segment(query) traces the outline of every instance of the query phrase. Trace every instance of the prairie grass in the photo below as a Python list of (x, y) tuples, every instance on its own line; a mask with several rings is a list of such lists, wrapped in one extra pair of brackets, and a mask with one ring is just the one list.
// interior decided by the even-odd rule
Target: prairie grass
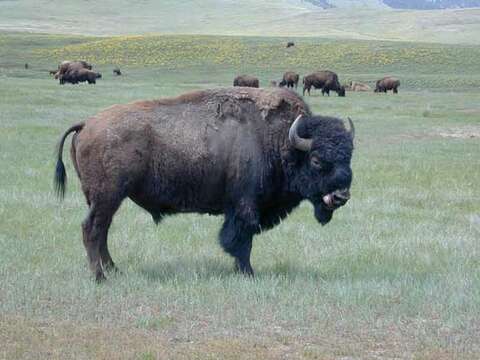
[[(480, 115), (478, 73), (472, 73), (477, 49), (466, 47), (445, 47), (443, 52), (465, 51), (462, 74), (451, 63), (418, 66), (408, 55), (389, 65), (355, 63), (348, 66), (348, 59), (339, 64), (340, 79), (377, 79), (387, 68), (402, 78), (399, 95), (347, 92), (347, 98), (314, 96), (305, 97), (315, 113), (354, 118), (357, 130), (352, 199), (325, 228), (315, 222), (310, 204), (305, 203), (278, 227), (255, 238), (252, 262), (258, 276), (251, 280), (234, 273), (231, 261), (215, 242), (222, 218), (187, 214), (168, 218), (156, 228), (147, 213), (126, 200), (114, 220), (109, 237), (112, 255), (122, 271), (98, 287), (89, 276), (79, 226), (87, 210), (67, 153), (68, 190), (64, 203), (56, 200), (52, 190), (55, 145), (61, 133), (72, 123), (84, 119), (111, 104), (178, 94), (190, 89), (228, 85), (239, 70), (246, 69), (259, 76), (264, 83), (292, 66), (287, 58), (277, 59), (269, 69), (247, 54), (253, 45), (273, 49), (276, 39), (230, 39), (248, 49), (235, 54), (245, 61), (238, 65), (227, 60), (218, 64), (208, 55), (179, 60), (179, 66), (122, 63), (122, 77), (109, 75), (119, 59), (100, 46), (96, 66), (106, 75), (96, 85), (60, 86), (44, 71), (56, 63), (55, 51), (78, 51), (57, 56), (88, 56), (92, 41), (106, 41), (124, 45), (134, 55), (129, 38), (97, 39), (38, 35), (2, 34), (0, 81), (0, 358), (124, 358), (245, 359), (286, 357), (312, 359), (472, 359), (480, 357)], [(388, 47), (399, 55), (408, 44), (351, 42), (360, 48)], [(145, 37), (147, 45), (167, 40), (196, 43), (198, 38), (178, 37)], [(205, 55), (218, 43), (230, 50), (231, 43), (204, 37)], [(313, 60), (304, 60), (299, 69), (316, 66)], [(12, 49), (23, 49), (21, 60)], [(438, 85), (452, 82), (447, 91)], [(24, 61), (32, 65), (26, 70), (22, 68)]]

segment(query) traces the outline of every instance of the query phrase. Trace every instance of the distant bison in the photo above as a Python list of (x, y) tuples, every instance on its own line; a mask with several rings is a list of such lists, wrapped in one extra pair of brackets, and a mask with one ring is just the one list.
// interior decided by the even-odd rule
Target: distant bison
[(90, 84), (96, 84), (96, 79), (100, 78), (102, 77), (100, 73), (90, 70), (83, 68), (71, 70), (59, 77), (61, 85), (67, 82), (74, 84), (81, 82), (87, 82)]
[(288, 42), (286, 46), (286, 48), (289, 48), (295, 46), (294, 42)]
[(303, 96), (306, 90), (310, 96), (310, 91), (312, 87), (316, 89), (322, 89), (322, 96), (326, 93), (329, 97), (330, 90), (337, 91), (338, 96), (345, 97), (345, 87), (340, 84), (336, 73), (326, 70), (328, 71), (321, 71), (313, 73), (304, 77), (303, 82), (304, 85), (303, 90)]
[(280, 88), (286, 86), (287, 88), (291, 88), (295, 87), (295, 89), (297, 88), (299, 80), (299, 74), (296, 73), (291, 71), (288, 71), (284, 73), (282, 81), (279, 84)]
[(387, 93), (388, 90), (392, 90), (394, 94), (398, 93), (398, 88), (400, 85), (400, 81), (396, 78), (387, 76), (382, 79), (381, 79), (376, 82), (376, 86), (374, 92), (382, 92)]
[(256, 77), (248, 75), (239, 75), (234, 79), (233, 86), (248, 87), (260, 88), (259, 87), (259, 81)]
[(72, 79), (75, 77), (71, 74), (81, 69), (91, 70), (93, 66), (85, 61), (63, 61), (59, 66), (56, 74), (55, 75), (55, 79), (59, 79), (60, 84), (64, 84), (66, 82), (77, 83), (66, 79)]
[(354, 81), (351, 81), (348, 88), (349, 88), (349, 90), (358, 92), (371, 91), (371, 87), (368, 85), (367, 84)]
[(113, 68), (113, 74), (118, 76), (122, 75), (122, 74), (119, 68), (115, 68), (114, 70)]

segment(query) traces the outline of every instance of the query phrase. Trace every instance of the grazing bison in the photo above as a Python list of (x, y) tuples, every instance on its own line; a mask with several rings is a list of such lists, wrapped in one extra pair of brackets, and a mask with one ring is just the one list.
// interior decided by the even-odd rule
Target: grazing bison
[(352, 176), (350, 164), (353, 148), (354, 127), (350, 120), (350, 132), (339, 119), (312, 115), (308, 107), (298, 95), (285, 89), (226, 88), (191, 92), (175, 98), (144, 101), (110, 107), (87, 120), (71, 127), (63, 135), (59, 143), (55, 179), (57, 193), (63, 197), (65, 191), (66, 175), (61, 155), (66, 137), (74, 131), (71, 149), (71, 157), (89, 208), (88, 214), (82, 225), (83, 239), (91, 269), (98, 281), (104, 280), (104, 269), (116, 269), (107, 247), (107, 233), (113, 217), (123, 200), (128, 197), (151, 214), (156, 223), (169, 214), (193, 212), (225, 216), (219, 236), (220, 242), (225, 251), (234, 257), (237, 271), (253, 275), (250, 259), (253, 236), (278, 224), (303, 200), (309, 200), (313, 204), (315, 217), (323, 225), (330, 221), (335, 210), (347, 202)]
[(294, 42), (287, 42), (286, 48), (289, 48), (295, 46)]
[(382, 79), (381, 79), (376, 82), (376, 86), (374, 92), (382, 92), (387, 93), (388, 90), (392, 90), (394, 94), (398, 93), (398, 88), (400, 85), (400, 81), (396, 78), (387, 76)]
[(298, 85), (299, 79), (299, 74), (296, 73), (291, 71), (288, 71), (284, 73), (282, 80), (279, 84), (280, 88), (286, 86), (287, 88), (291, 88), (295, 87), (296, 90)]
[(312, 87), (316, 89), (322, 89), (322, 96), (326, 93), (329, 97), (330, 90), (336, 91), (339, 96), (345, 96), (345, 87), (340, 84), (338, 78), (337, 74), (331, 71), (321, 71), (305, 76), (303, 79), (303, 85), (304, 83), (303, 92), (304, 96), (306, 90), (310, 96), (310, 91)]
[(119, 68), (115, 68), (114, 70), (113, 68), (113, 74), (118, 76), (122, 75), (122, 74)]
[(258, 78), (248, 75), (240, 75), (234, 78), (233, 86), (248, 87), (258, 88), (259, 86), (259, 82)]
[(92, 70), (92, 65), (88, 63), (85, 61), (64, 61), (59, 65), (58, 69), (57, 74), (55, 78), (60, 80), (60, 84), (64, 84), (64, 83), (63, 79), (67, 78), (71, 78), (71, 77), (68, 73), (74, 72), (80, 69), (85, 69)]
[(371, 87), (369, 85), (362, 83), (354, 81), (351, 81), (348, 88), (349, 88), (349, 90), (358, 92), (371, 91)]
[(100, 73), (96, 72), (83, 68), (78, 68), (80, 69), (71, 70), (60, 76), (59, 77), (61, 85), (67, 82), (74, 84), (81, 82), (87, 82), (90, 84), (96, 84), (96, 79), (103, 77)]

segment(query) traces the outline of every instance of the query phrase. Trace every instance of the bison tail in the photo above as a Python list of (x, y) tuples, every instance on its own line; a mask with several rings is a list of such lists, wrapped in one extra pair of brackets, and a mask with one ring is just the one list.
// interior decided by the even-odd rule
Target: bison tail
[(63, 149), (64, 143), (69, 134), (73, 132), (77, 132), (82, 130), (85, 124), (86, 123), (82, 122), (72, 126), (64, 133), (58, 144), (57, 149), (57, 160), (54, 177), (54, 185), (55, 191), (58, 197), (62, 199), (64, 198), (67, 178), (64, 164), (62, 158)]

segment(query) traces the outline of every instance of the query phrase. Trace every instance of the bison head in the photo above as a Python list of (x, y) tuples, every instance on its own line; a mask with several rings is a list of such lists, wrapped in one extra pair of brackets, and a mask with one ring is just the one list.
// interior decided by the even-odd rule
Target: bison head
[(340, 119), (317, 116), (304, 119), (301, 115), (296, 118), (289, 131), (289, 139), (294, 148), (303, 153), (299, 158), (292, 185), (293, 190), (303, 198), (310, 200), (314, 206), (316, 219), (323, 225), (330, 221), (335, 210), (345, 204), (351, 196), (349, 190), (352, 179), (352, 171), (350, 165), (353, 149), (354, 127), (352, 122), (349, 118), (350, 128), (349, 132)]
[(340, 87), (337, 91), (338, 96), (343, 97), (345, 97), (345, 88), (344, 86), (340, 86)]

